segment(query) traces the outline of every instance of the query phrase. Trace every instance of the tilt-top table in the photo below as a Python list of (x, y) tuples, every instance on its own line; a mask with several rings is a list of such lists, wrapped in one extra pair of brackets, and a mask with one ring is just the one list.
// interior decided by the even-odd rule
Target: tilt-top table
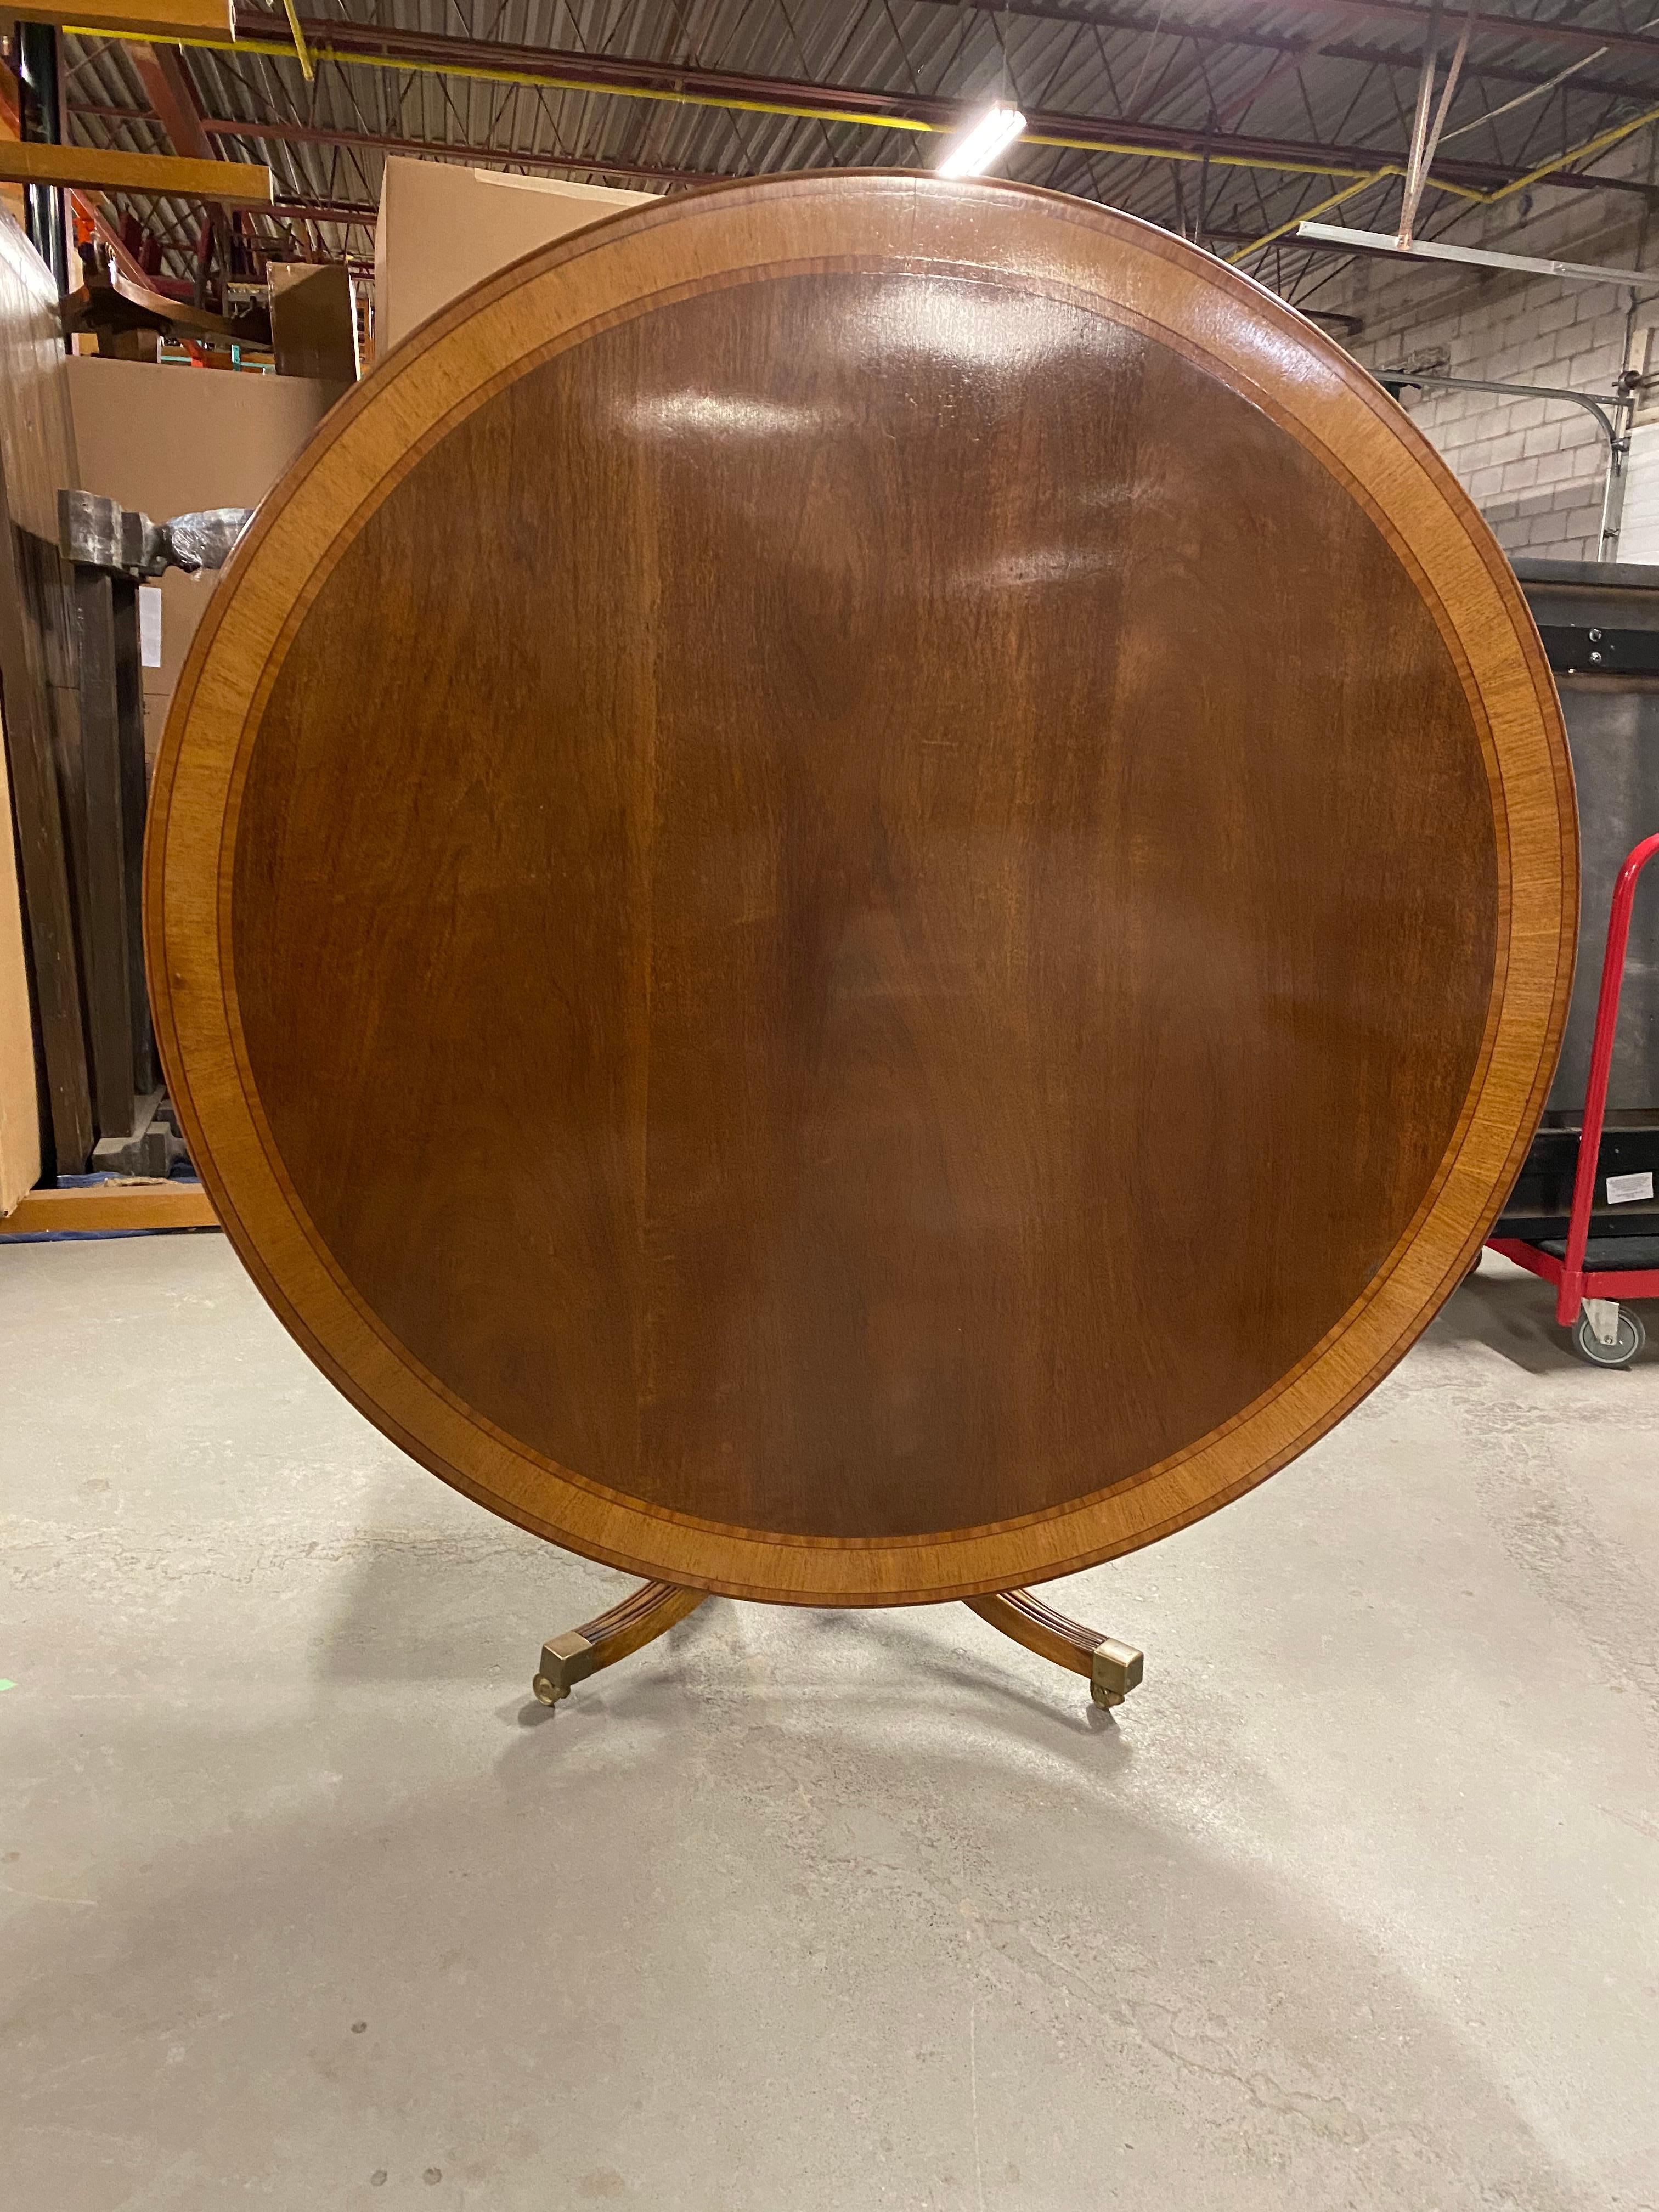
[(1090, 204), (989, 181), (857, 171), (731, 185), (624, 213), (519, 262), (428, 323), (334, 411), (237, 548), (180, 681), (154, 784), (146, 902), (155, 1022), (176, 1103), (222, 1220), (265, 1297), (314, 1360), (388, 1437), (483, 1505), (554, 1542), (649, 1578), (634, 1598), (545, 1649), (538, 1692), (549, 1698), (678, 1620), (705, 1595), (858, 1607), (955, 1600), (1121, 1698), (1140, 1655), (1049, 1612), (1025, 1589), (1173, 1533), (1261, 1482), (1336, 1422), (1400, 1358), (1471, 1263), (1539, 1117), (1566, 1006), (1577, 915), (1573, 794), (1553, 684), (1509, 568), (1468, 501), (1398, 407), (1326, 337), (1255, 284), (1168, 234)]

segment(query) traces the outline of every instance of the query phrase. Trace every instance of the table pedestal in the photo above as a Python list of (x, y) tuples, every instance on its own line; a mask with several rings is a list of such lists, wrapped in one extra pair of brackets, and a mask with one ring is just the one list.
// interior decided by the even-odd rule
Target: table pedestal
[[(638, 1650), (688, 1616), (709, 1593), (651, 1580), (599, 1617), (545, 1643), (532, 1688), (544, 1705), (555, 1705), (584, 1679)], [(1116, 1707), (1143, 1679), (1143, 1652), (1054, 1611), (1026, 1590), (1018, 1589), (964, 1600), (982, 1620), (1029, 1650), (1089, 1680), (1093, 1703), (1103, 1708)]]

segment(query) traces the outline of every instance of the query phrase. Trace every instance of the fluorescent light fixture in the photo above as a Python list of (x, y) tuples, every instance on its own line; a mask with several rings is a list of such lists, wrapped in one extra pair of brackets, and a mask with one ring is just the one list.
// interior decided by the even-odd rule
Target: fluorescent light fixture
[(996, 103), (957, 138), (934, 172), (942, 176), (970, 176), (982, 173), (1024, 132), (1026, 119), (1022, 112), (1012, 106)]
[(1403, 247), (1393, 235), (1304, 221), (1293, 233), (1293, 242), (1384, 257), (1453, 264), (1478, 269), (1548, 276), (1571, 281), (1638, 287), (1653, 283), (1652, 273), (1597, 264), (1587, 264), (1414, 240)]

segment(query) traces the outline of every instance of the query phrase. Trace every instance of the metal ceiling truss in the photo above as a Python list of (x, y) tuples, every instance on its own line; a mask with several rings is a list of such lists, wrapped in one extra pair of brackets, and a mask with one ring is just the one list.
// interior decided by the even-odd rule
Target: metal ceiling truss
[[(1000, 92), (1021, 104), (1030, 125), (1004, 173), (1108, 201), (1232, 252), (1285, 289), (1322, 289), (1333, 275), (1280, 243), (1297, 221), (1344, 206), (1344, 222), (1394, 220), (1413, 137), (1412, 99), (1431, 38), (1445, 57), (1465, 32), (1463, 57), (1424, 177), (1419, 230), (1438, 233), (1468, 209), (1508, 200), (1522, 214), (1533, 191), (1648, 193), (1642, 176), (1586, 171), (1659, 116), (1659, 47), (1641, 0), (1631, 0), (1636, 29), (1606, 0), (1593, 0), (1569, 21), (1395, 0), (1231, 0), (1222, 15), (1073, 0), (510, 0), (517, 44), (501, 40), (508, 0), (343, 0), (329, 19), (244, 3), (234, 42), (204, 40), (170, 57), (171, 105), (129, 46), (75, 33), (68, 74), (75, 136), (182, 153), (193, 121), (205, 145), (271, 161), (286, 216), (270, 241), (300, 226), (310, 251), (349, 251), (348, 225), (372, 222), (383, 158), (399, 153), (666, 188), (793, 167), (929, 163), (933, 141)], [(173, 208), (163, 224), (174, 255), (200, 214)], [(296, 35), (316, 73), (301, 76)]]

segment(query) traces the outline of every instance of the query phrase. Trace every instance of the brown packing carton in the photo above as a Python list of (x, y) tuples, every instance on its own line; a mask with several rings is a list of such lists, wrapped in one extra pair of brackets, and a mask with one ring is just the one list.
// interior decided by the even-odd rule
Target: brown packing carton
[(386, 161), (375, 237), (375, 349), (377, 360), (461, 292), (536, 248), (629, 206), (647, 204), (655, 195), (399, 157)]

